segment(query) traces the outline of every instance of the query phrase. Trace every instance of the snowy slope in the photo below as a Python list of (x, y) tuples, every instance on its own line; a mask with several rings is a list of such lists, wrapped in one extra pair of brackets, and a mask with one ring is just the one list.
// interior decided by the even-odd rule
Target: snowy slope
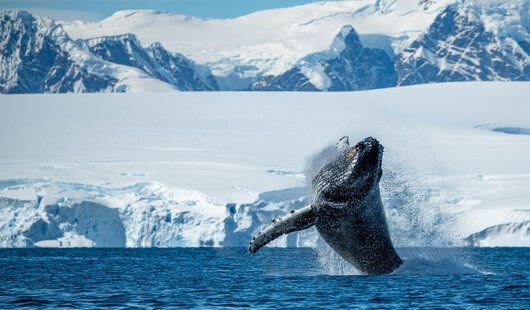
[[(302, 207), (308, 201), (304, 175), (307, 159), (346, 133), (353, 141), (372, 134), (385, 146), (382, 192), (393, 238), (399, 246), (432, 245), (468, 245), (472, 246), (529, 245), (528, 223), (530, 212), (530, 164), (529, 83), (450, 83), (350, 93), (228, 93), (181, 93), (0, 96), (0, 246), (224, 246), (245, 246), (250, 236), (285, 210)], [(318, 236), (312, 230), (277, 240), (276, 246), (316, 246)]]
[(70, 92), (147, 91), (172, 91), (173, 87), (161, 81), (152, 78), (139, 70), (102, 61), (73, 42), (60, 25), (47, 18), (36, 17), (24, 11), (5, 11), (0, 13), (0, 34), (1, 38), (0, 49), (0, 93), (39, 93), (43, 92), (58, 93)]

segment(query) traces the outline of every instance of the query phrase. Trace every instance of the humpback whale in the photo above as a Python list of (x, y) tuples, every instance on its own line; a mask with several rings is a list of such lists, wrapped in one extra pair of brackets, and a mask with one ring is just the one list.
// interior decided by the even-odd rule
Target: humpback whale
[(382, 174), (382, 163), (383, 147), (375, 138), (369, 137), (350, 147), (348, 137), (343, 137), (337, 144), (337, 155), (321, 169), (312, 180), (312, 195), (310, 205), (298, 210), (291, 210), (287, 215), (273, 220), (272, 224), (263, 231), (254, 236), (249, 245), (249, 252), (253, 254), (269, 242), (285, 234), (306, 229), (315, 226), (319, 234), (330, 247), (358, 270), (366, 274), (386, 274), (390, 273), (401, 265), (402, 261), (393, 246), (389, 233), (379, 189), (379, 184)]

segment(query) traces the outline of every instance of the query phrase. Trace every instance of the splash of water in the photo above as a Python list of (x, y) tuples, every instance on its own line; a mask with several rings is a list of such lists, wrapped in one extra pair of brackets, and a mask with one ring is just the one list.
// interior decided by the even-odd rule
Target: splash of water
[(403, 265), (392, 273), (398, 275), (441, 275), (464, 274), (482, 274), (479, 271), (468, 265), (446, 259), (433, 260), (421, 257), (414, 257), (409, 259), (405, 259)]
[[(384, 171), (380, 186), (381, 186), (382, 197), (393, 242), (396, 246), (405, 247), (435, 247), (446, 246), (454, 244), (456, 239), (451, 233), (451, 215), (444, 211), (443, 194), (438, 192), (419, 181), (419, 176), (403, 173), (408, 170), (398, 154), (390, 154), (384, 164)], [(424, 249), (423, 252), (405, 259), (404, 265), (396, 271), (396, 274), (450, 274), (473, 273), (478, 271), (452, 258), (443, 257), (439, 254), (425, 256)], [(316, 251), (323, 273), (331, 275), (359, 275), (362, 274), (329, 247), (323, 240), (319, 239)], [(329, 145), (307, 159), (305, 167), (307, 186), (311, 189), (311, 180), (325, 164), (339, 154), (333, 145)]]
[(342, 258), (321, 239), (319, 239), (317, 243), (316, 251), (320, 265), (322, 273), (328, 275), (362, 275), (362, 273), (357, 270), (349, 263)]
[(395, 246), (404, 247), (437, 247), (450, 246), (457, 243), (458, 237), (454, 235), (452, 227), (455, 220), (455, 214), (448, 212), (444, 194), (441, 189), (432, 188), (427, 185), (417, 176), (404, 175), (399, 167), (394, 166), (393, 169), (387, 169), (384, 174), (380, 185), (383, 203), (392, 239)]
[(394, 274), (401, 275), (443, 275), (466, 274), (484, 274), (488, 272), (480, 271), (469, 262), (469, 258), (462, 254), (462, 251), (458, 248), (409, 248), (405, 249), (400, 249), (400, 254), (403, 258), (404, 264), (392, 273)]

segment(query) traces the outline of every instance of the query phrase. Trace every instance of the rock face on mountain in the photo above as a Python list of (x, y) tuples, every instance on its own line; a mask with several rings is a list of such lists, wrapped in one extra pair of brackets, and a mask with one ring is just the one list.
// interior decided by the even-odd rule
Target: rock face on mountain
[(496, 6), (486, 1), (477, 3), (458, 3), (447, 6), (436, 18), (430, 27), (392, 60), (382, 49), (364, 47), (352, 26), (345, 26), (336, 37), (329, 51), (312, 54), (305, 57), (296, 64), (294, 68), (278, 76), (267, 76), (261, 78), (251, 86), (253, 90), (293, 90), (298, 91), (313, 90), (308, 84), (318, 90), (329, 91), (350, 91), (429, 83), (467, 81), (530, 81), (530, 34), (528, 29), (530, 5), (530, 1), (516, 1), (517, 4), (501, 1)]
[(289, 90), (302, 91), (313, 90), (336, 91), (346, 91), (390, 87), (397, 83), (392, 61), (384, 51), (380, 49), (363, 47), (358, 36), (352, 26), (344, 26), (334, 40), (331, 47), (328, 51), (309, 55), (297, 63), (294, 68), (277, 77), (264, 77), (253, 84), (252, 90)]
[(495, 9), (473, 4), (469, 4), (462, 6), (452, 5), (447, 7), (435, 20), (428, 30), (400, 54), (395, 61), (396, 70), (399, 76), (398, 85), (407, 85), (427, 83), (462, 81), (525, 81), (530, 80), (530, 38), (527, 27), (523, 27), (518, 23), (511, 24), (505, 21), (510, 16), (517, 21), (523, 19), (515, 17), (526, 9), (526, 16), (530, 10), (530, 2), (525, 2), (516, 10), (501, 6)]
[(396, 82), (396, 76), (393, 69), (393, 65), (392, 61), (386, 53), (380, 49), (363, 47), (355, 30), (350, 26), (345, 26), (334, 40), (331, 50), (331, 52), (337, 54), (337, 57), (330, 59), (324, 63), (325, 72), (330, 81), (329, 87), (325, 90), (332, 91), (361, 90), (394, 86)]
[(401, 52), (392, 61), (382, 49), (364, 47), (354, 29), (346, 25), (336, 37), (329, 51), (309, 55), (297, 63), (294, 68), (281, 75), (273, 77), (263, 77), (253, 84), (253, 90), (312, 90), (308, 83), (318, 90), (331, 91), (350, 91), (429, 83), (467, 81), (530, 81), (530, 37), (526, 12), (530, 11), (530, 2), (521, 1), (518, 6), (502, 2), (497, 8), (483, 3), (479, 4), (470, 3), (450, 5), (440, 13), (426, 32)]
[(295, 67), (282, 74), (278, 76), (266, 76), (259, 79), (253, 83), (250, 89), (256, 91), (294, 91), (292, 90), (301, 91), (318, 91), (321, 90), (314, 86), (307, 76), (303, 74), (300, 68)]
[(68, 37), (61, 26), (57, 25), (50, 19), (37, 18), (24, 11), (8, 11), (0, 14), (0, 93), (34, 93), (53, 92), (57, 93), (70, 92), (96, 92), (112, 90), (118, 82), (117, 78), (103, 72), (106, 64), (86, 53), (76, 46)]
[[(188, 59), (184, 56), (179, 54), (174, 54), (164, 49), (160, 43), (153, 43), (145, 49), (133, 34), (126, 34), (120, 36), (102, 37), (91, 39), (85, 41), (90, 51), (102, 59), (111, 62), (140, 69), (153, 77), (175, 86), (179, 90), (190, 91), (219, 90), (215, 78), (209, 72), (207, 68), (201, 68)], [(203, 72), (202, 77), (197, 68)]]
[(124, 92), (147, 91), (202, 90), (217, 90), (217, 84), (207, 68), (200, 67), (181, 55), (169, 53), (158, 44), (154, 44), (144, 49), (132, 35), (127, 35), (117, 38), (97, 38), (85, 42), (72, 40), (59, 24), (48, 18), (40, 18), (21, 10), (0, 12), (0, 93), (58, 93), (81, 92)]

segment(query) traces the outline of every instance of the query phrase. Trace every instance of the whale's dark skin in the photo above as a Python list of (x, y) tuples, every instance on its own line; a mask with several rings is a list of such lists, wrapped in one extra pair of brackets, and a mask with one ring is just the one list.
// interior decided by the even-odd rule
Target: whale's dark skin
[(385, 274), (390, 273), (401, 265), (402, 261), (394, 249), (389, 233), (378, 185), (382, 175), (382, 162), (383, 148), (376, 139), (369, 137), (358, 143), (353, 148), (347, 147), (341, 150), (339, 154), (322, 168), (313, 180), (311, 205), (300, 210), (294, 211), (284, 217), (274, 220), (272, 225), (254, 237), (249, 246), (249, 250), (252, 254), (269, 242), (282, 235), (294, 231), (302, 230), (315, 225), (319, 233), (328, 245), (342, 257), (360, 271), (366, 274)]

